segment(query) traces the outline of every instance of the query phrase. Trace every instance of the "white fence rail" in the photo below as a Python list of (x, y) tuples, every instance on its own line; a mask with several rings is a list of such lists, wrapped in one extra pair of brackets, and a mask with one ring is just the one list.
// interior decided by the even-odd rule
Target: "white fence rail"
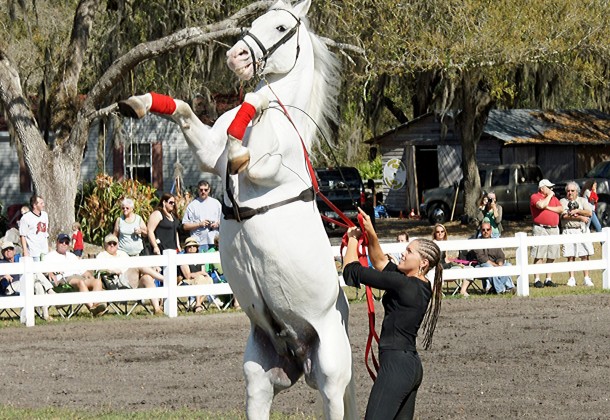
[[(30, 257), (23, 257), (19, 262), (11, 264), (0, 264), (0, 276), (7, 274), (21, 274), (22, 292), (20, 296), (8, 296), (0, 298), (0, 309), (20, 308), (26, 312), (24, 321), (27, 326), (35, 326), (35, 307), (80, 304), (91, 302), (111, 302), (134, 301), (156, 298), (164, 299), (164, 313), (170, 317), (178, 317), (178, 299), (192, 296), (232, 294), (230, 286), (225, 283), (202, 285), (177, 286), (178, 266), (189, 264), (220, 263), (219, 253), (178, 254), (172, 250), (166, 250), (163, 255), (109, 259), (82, 259), (68, 267), (70, 272), (83, 272), (87, 270), (123, 269), (134, 267), (162, 267), (165, 279), (163, 287), (116, 290), (81, 293), (77, 292), (39, 295), (34, 295), (34, 273), (60, 272), (67, 271), (64, 264), (56, 262), (34, 262)], [(449, 251), (491, 248), (515, 249), (515, 264), (507, 267), (486, 267), (444, 271), (444, 280), (461, 279), (471, 279), (502, 275), (517, 276), (517, 295), (522, 296), (529, 296), (529, 285), (528, 276), (534, 274), (589, 270), (602, 270), (602, 289), (610, 289), (610, 228), (604, 228), (602, 232), (575, 235), (537, 236), (529, 236), (521, 232), (512, 237), (494, 239), (454, 240), (439, 242), (440, 250)], [(529, 250), (531, 246), (547, 244), (560, 244), (582, 242), (586, 241), (602, 243), (601, 258), (587, 261), (564, 262), (548, 264), (529, 264)], [(398, 253), (404, 251), (405, 243), (381, 244), (385, 253)], [(336, 256), (340, 253), (337, 245), (334, 249)]]

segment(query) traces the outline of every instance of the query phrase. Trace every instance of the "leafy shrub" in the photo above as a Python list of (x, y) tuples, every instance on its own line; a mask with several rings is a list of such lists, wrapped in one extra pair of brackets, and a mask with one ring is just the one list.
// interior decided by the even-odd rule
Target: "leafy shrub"
[(150, 185), (141, 183), (135, 180), (114, 181), (111, 176), (100, 174), (95, 180), (85, 183), (79, 197), (76, 201), (82, 204), (77, 208), (76, 220), (80, 222), (84, 240), (94, 244), (102, 244), (105, 236), (113, 231), (115, 220), (122, 214), (121, 201), (125, 198), (131, 198), (134, 202), (134, 212), (140, 215), (146, 222), (160, 200), (155, 194), (157, 190)]
[(363, 180), (372, 179), (382, 179), (383, 175), (383, 167), (382, 163), (381, 156), (377, 156), (373, 161), (367, 161), (357, 164), (356, 166)]

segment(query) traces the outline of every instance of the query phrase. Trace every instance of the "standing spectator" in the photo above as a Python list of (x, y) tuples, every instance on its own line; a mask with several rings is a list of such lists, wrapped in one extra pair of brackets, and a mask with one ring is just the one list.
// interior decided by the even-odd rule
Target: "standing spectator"
[(124, 198), (121, 203), (121, 207), (123, 214), (115, 221), (113, 234), (118, 237), (118, 249), (125, 252), (130, 256), (134, 256), (141, 255), (144, 250), (144, 244), (142, 237), (147, 236), (147, 227), (141, 216), (134, 212), (134, 201), (130, 198)]
[[(505, 254), (501, 248), (491, 248), (487, 249), (479, 249), (475, 250), (476, 257), (480, 267), (495, 267), (508, 266), (512, 265), (505, 259)], [(492, 285), (497, 294), (514, 293), (514, 284), (509, 276), (495, 276), (487, 279)], [(483, 239), (487, 239), (492, 238), (492, 228), (489, 222), (484, 221), (481, 225), (481, 234)]]
[(178, 234), (179, 221), (175, 209), (175, 198), (172, 194), (166, 193), (161, 197), (160, 205), (157, 208), (150, 216), (147, 227), (148, 236), (152, 249), (153, 253), (159, 255), (166, 249), (174, 249), (180, 252), (180, 244)]
[(184, 229), (190, 232), (191, 236), (195, 237), (199, 244), (199, 252), (203, 252), (213, 245), (215, 237), (217, 237), (222, 213), (222, 207), (220, 202), (214, 198), (209, 196), (211, 189), (210, 184), (206, 181), (201, 180), (198, 184), (198, 190), (199, 196), (188, 204), (182, 221)]
[[(533, 221), (533, 236), (546, 236), (559, 235), (559, 217), (563, 212), (564, 209), (551, 188), (555, 185), (547, 179), (542, 179), (539, 183), (538, 188), (538, 192), (533, 194), (530, 199), (530, 209)], [(551, 263), (559, 256), (559, 244), (553, 244), (551, 245), (540, 245), (531, 247), (531, 253), (534, 260), (534, 264)], [(556, 284), (552, 282), (551, 274), (547, 273), (544, 285), (540, 280), (539, 274), (535, 275), (534, 287), (539, 288), (546, 287), (556, 287)]]
[[(571, 181), (566, 184), (566, 197), (560, 200), (562, 206), (564, 211), (561, 217), (562, 233), (564, 235), (585, 233), (592, 213), (592, 207), (584, 197), (579, 197), (580, 188), (576, 182)], [(569, 262), (574, 261), (576, 257), (580, 257), (581, 261), (589, 260), (589, 256), (594, 253), (592, 242), (582, 242), (580, 243), (568, 243), (563, 245), (563, 255)], [(584, 285), (590, 287), (594, 286), (589, 274), (589, 270), (584, 270)], [(576, 281), (574, 275), (574, 271), (570, 271), (570, 278), (568, 279), (567, 286), (572, 287), (576, 286)]]
[(583, 188), (583, 192), (582, 196), (591, 204), (592, 208), (592, 215), (589, 224), (593, 226), (593, 229), (597, 232), (601, 232), (602, 228), (599, 220), (596, 213), (596, 208), (599, 198), (597, 194), (597, 183), (594, 179), (590, 179), (585, 182)]
[[(202, 264), (193, 264), (189, 265), (183, 265), (179, 267), (178, 281), (183, 281), (187, 284), (199, 285), (202, 284), (212, 284), (213, 280), (207, 272)], [(185, 253), (197, 253), (199, 248), (196, 237), (188, 237), (184, 246)], [(201, 312), (203, 309), (203, 302), (204, 296), (197, 296), (195, 302), (194, 312)], [(223, 307), (223, 302), (214, 297), (210, 297), (211, 300), (219, 309)]]
[[(143, 288), (152, 288), (156, 287), (155, 278), (161, 282), (164, 280), (163, 275), (152, 268), (148, 267), (141, 267), (139, 268), (117, 269), (107, 269), (102, 271), (101, 274), (115, 274), (119, 275), (119, 282), (123, 287), (132, 288), (140, 287)], [(108, 234), (104, 240), (104, 251), (97, 255), (96, 259), (125, 258), (129, 258), (128, 254), (118, 249), (118, 238), (113, 234)], [(158, 299), (150, 299), (155, 314), (162, 314), (163, 310), (160, 307)]]
[(73, 252), (77, 257), (81, 258), (83, 254), (84, 248), (84, 243), (83, 236), (80, 223), (76, 222), (72, 225), (72, 246)]
[(480, 232), (480, 225), (484, 222), (489, 222), (492, 228), (492, 238), (497, 238), (501, 236), (502, 230), (502, 221), (503, 209), (501, 205), (497, 204), (496, 196), (494, 192), (489, 192), (482, 200), (476, 219), (477, 219)]
[[(45, 262), (60, 262), (64, 263), (67, 270), (62, 272), (56, 272), (48, 273), (47, 276), (56, 288), (62, 283), (68, 284), (74, 289), (80, 292), (97, 291), (103, 290), (102, 281), (94, 277), (92, 273), (88, 271), (83, 272), (71, 271), (70, 266), (78, 261), (78, 257), (69, 250), (71, 239), (69, 235), (64, 233), (60, 233), (57, 238), (55, 250), (50, 252), (45, 258)], [(87, 303), (86, 306), (94, 316), (98, 316), (102, 315), (108, 310), (104, 303), (97, 304)]]
[(48, 215), (44, 210), (45, 204), (43, 198), (35, 194), (30, 198), (31, 211), (22, 216), (19, 227), (22, 250), (24, 256), (31, 256), (36, 261), (41, 261), (44, 256), (49, 253), (48, 238)]

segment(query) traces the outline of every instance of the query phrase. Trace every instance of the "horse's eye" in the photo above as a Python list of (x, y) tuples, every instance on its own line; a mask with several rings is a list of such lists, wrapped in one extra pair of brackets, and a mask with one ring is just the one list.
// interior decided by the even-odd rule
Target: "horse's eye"
[(276, 28), (279, 32), (284, 32), (286, 31), (286, 27), (282, 25), (281, 25)]

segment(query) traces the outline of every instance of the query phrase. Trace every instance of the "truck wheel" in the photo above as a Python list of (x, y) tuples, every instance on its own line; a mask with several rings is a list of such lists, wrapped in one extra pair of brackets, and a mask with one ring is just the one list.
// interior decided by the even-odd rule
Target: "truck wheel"
[(604, 202), (600, 201), (597, 203), (596, 212), (599, 220), (602, 227), (606, 227), (610, 226), (610, 207), (607, 202)]
[(429, 222), (432, 224), (440, 223), (444, 223), (448, 221), (449, 217), (449, 210), (447, 206), (443, 203), (433, 203), (430, 207), (428, 211), (429, 218)]

